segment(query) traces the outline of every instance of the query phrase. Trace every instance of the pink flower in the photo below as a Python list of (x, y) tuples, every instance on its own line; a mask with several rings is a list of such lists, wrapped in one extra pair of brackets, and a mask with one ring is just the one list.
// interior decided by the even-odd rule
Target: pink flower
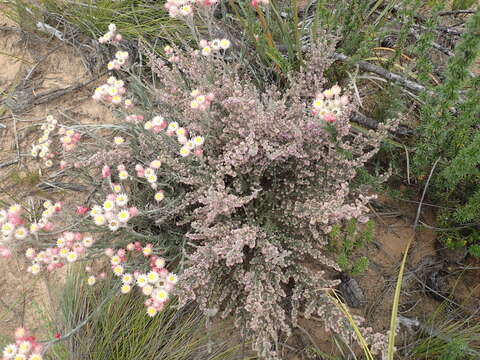
[(111, 173), (110, 168), (108, 165), (105, 165), (102, 170), (102, 178), (106, 178), (110, 177)]
[(331, 123), (335, 122), (337, 120), (335, 115), (330, 113), (328, 113), (323, 116), (323, 118), (324, 120)]
[(17, 214), (8, 214), (8, 218), (10, 223), (15, 226), (21, 225), (24, 224), (24, 220), (20, 218)]
[(43, 230), (47, 231), (51, 231), (54, 227), (55, 226), (51, 223), (47, 223), (43, 226)]
[(5, 258), (9, 258), (13, 255), (12, 254), (11, 250), (5, 247), (0, 247), (0, 255)]
[(60, 163), (60, 167), (62, 170), (66, 168), (67, 164), (68, 163), (64, 160), (61, 160)]
[(197, 149), (194, 149), (194, 155), (198, 157), (201, 157), (203, 153), (203, 149), (199, 148), (195, 148)]
[(82, 215), (86, 214), (88, 212), (89, 208), (84, 206), (81, 206), (77, 207), (77, 211), (76, 209), (77, 214)]
[(133, 217), (137, 216), (139, 212), (137, 208), (135, 207), (130, 207), (129, 209), (129, 213), (131, 217)]
[(115, 194), (111, 193), (113, 194), (108, 194), (106, 198), (108, 199), (106, 200), (115, 201), (116, 197), (116, 194)]
[(107, 248), (106, 250), (105, 248), (105, 255), (109, 257), (113, 256), (114, 252), (115, 251), (111, 248)]
[(117, 251), (117, 255), (121, 257), (124, 257), (126, 254), (126, 250), (124, 249), (120, 249)]

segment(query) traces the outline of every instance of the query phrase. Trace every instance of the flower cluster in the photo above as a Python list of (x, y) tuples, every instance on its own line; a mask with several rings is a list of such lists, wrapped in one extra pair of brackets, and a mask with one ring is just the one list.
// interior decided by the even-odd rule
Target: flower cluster
[(73, 150), (76, 146), (81, 137), (80, 133), (72, 129), (66, 129), (65, 127), (61, 127), (58, 132), (59, 135), (63, 135), (62, 136), (60, 140), (64, 151), (68, 152)]
[(45, 161), (45, 167), (50, 167), (54, 164), (51, 159), (56, 155), (51, 152), (50, 148), (52, 141), (50, 138), (50, 134), (54, 131), (57, 125), (57, 120), (50, 115), (46, 119), (46, 123), (41, 125), (41, 130), (43, 130), (43, 134), (32, 147), (31, 154), (34, 158), (38, 157)]
[(214, 100), (215, 96), (213, 93), (203, 94), (197, 89), (196, 89), (191, 92), (191, 95), (193, 98), (190, 103), (190, 108), (196, 110), (203, 111), (207, 110), (210, 106), (211, 102)]
[(218, 0), (168, 0), (165, 4), (165, 9), (169, 12), (169, 16), (173, 18), (180, 17), (185, 17), (193, 15), (194, 6), (198, 6), (207, 9), (212, 9), (216, 4)]
[(124, 99), (123, 96), (126, 92), (124, 80), (120, 80), (113, 76), (112, 76), (107, 79), (107, 83), (100, 86), (96, 88), (94, 94), (92, 98), (97, 101), (104, 101), (111, 104), (118, 105), (122, 104), (127, 108), (133, 105), (131, 99)]
[(32, 260), (32, 264), (28, 267), (27, 271), (35, 275), (39, 273), (45, 268), (49, 271), (61, 268), (68, 263), (72, 263), (85, 256), (87, 249), (93, 245), (95, 241), (90, 235), (83, 234), (79, 232), (65, 232), (57, 239), (55, 247), (50, 247), (37, 253), (35, 249), (31, 248), (27, 249), (25, 256)]
[(113, 44), (120, 42), (122, 39), (122, 35), (118, 33), (117, 34), (117, 29), (115, 24), (111, 23), (108, 27), (109, 31), (102, 36), (98, 39), (100, 43), (104, 44), (105, 43), (115, 43)]
[(23, 328), (17, 328), (15, 332), (15, 343), (8, 344), (3, 350), (3, 359), (7, 360), (42, 360), (41, 352), (43, 347), (38, 343), (36, 341), (35, 337), (29, 335), (27, 330)]
[[(115, 276), (121, 278), (122, 284), (120, 290), (123, 295), (130, 292), (136, 285), (148, 299), (144, 302), (147, 309), (147, 314), (151, 317), (155, 316), (160, 311), (161, 311), (168, 301), (170, 293), (174, 287), (178, 280), (177, 275), (168, 271), (165, 267), (166, 263), (165, 259), (153, 254), (153, 248), (152, 244), (146, 244), (143, 248), (140, 242), (135, 242), (127, 245), (125, 249), (122, 248), (116, 251), (110, 248), (105, 250), (105, 254), (109, 257), (112, 270)], [(138, 253), (149, 259), (149, 272), (143, 272), (136, 270), (134, 266), (128, 264), (128, 253), (134, 258)], [(126, 272), (128, 268), (133, 272)], [(89, 277), (89, 281), (94, 283)]]
[(317, 94), (315, 100), (313, 101), (313, 105), (312, 114), (319, 116), (323, 120), (327, 122), (333, 122), (337, 121), (338, 117), (342, 115), (345, 111), (346, 106), (349, 104), (349, 99), (347, 95), (340, 96), (342, 90), (340, 86), (334, 84), (334, 86), (321, 92)]
[(207, 56), (209, 56), (221, 50), (227, 50), (231, 45), (231, 44), (230, 40), (223, 38), (225, 39), (215, 39), (211, 41), (204, 40), (204, 39), (200, 40), (199, 44), (201, 51), (202, 55)]
[(0, 209), (0, 218), (1, 240), (1, 244), (8, 244), (8, 246), (0, 245), (0, 254), (4, 257), (9, 257), (12, 253), (10, 248), (12, 244), (11, 240), (24, 240), (31, 234), (35, 234), (42, 230), (46, 231), (50, 231), (53, 229), (53, 225), (50, 221), (51, 218), (62, 209), (62, 203), (57, 203), (53, 204), (50, 200), (43, 203), (44, 209), (41, 217), (38, 222), (31, 223), (28, 230), (22, 215), (24, 210), (19, 204), (15, 204), (6, 209)]
[[(140, 178), (145, 178), (154, 191), (158, 188), (156, 171), (160, 168), (161, 164), (160, 160), (157, 159), (150, 162), (149, 166), (146, 168), (140, 164), (135, 165), (136, 176)], [(164, 199), (164, 195), (163, 191), (161, 191), (155, 195), (155, 200), (158, 202)]]
[[(166, 135), (170, 136), (174, 136), (176, 135), (178, 143), (182, 146), (179, 153), (182, 157), (186, 157), (193, 153), (196, 156), (201, 156), (203, 153), (202, 145), (204, 144), (204, 138), (201, 136), (196, 136), (189, 138), (188, 130), (178, 124), (178, 122), (171, 122), (167, 124), (166, 120), (161, 116), (156, 116), (144, 124), (144, 128), (157, 134), (166, 128)], [(211, 102), (214, 98), (214, 94), (210, 93), (207, 95), (200, 94), (199, 90), (194, 90), (191, 94), (194, 99), (191, 103), (191, 107), (200, 110), (205, 110), (209, 107)], [(150, 182), (151, 183), (156, 181), (157, 180)]]
[(120, 70), (123, 65), (125, 65), (129, 57), (129, 53), (126, 51), (117, 51), (115, 55), (115, 58), (107, 64), (108, 71), (109, 70)]
[[(93, 206), (89, 213), (96, 226), (103, 226), (107, 225), (111, 231), (116, 231), (121, 228), (126, 226), (129, 220), (139, 214), (137, 207), (128, 207), (128, 203), (129, 199), (128, 195), (123, 192), (123, 187), (119, 184), (112, 183), (113, 193), (108, 194), (102, 206), (98, 205)], [(129, 176), (124, 167), (120, 164), (119, 177), (123, 180), (129, 177)], [(110, 177), (110, 171), (108, 167), (104, 167), (103, 172), (104, 177)]]

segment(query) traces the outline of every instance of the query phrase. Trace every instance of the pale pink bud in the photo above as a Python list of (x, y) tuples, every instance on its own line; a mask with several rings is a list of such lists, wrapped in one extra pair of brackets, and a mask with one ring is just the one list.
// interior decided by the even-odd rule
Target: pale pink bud
[(0, 255), (5, 258), (10, 258), (12, 255), (12, 253), (10, 249), (4, 247), (4, 248), (0, 250)]
[(55, 226), (51, 223), (47, 223), (43, 226), (43, 230), (47, 231), (51, 231), (54, 227)]
[(336, 121), (336, 117), (335, 115), (331, 113), (328, 113), (324, 115), (323, 118), (326, 121), (332, 123)]
[(126, 248), (127, 248), (128, 251), (132, 251), (135, 250), (135, 245), (133, 243), (129, 243)]
[(75, 238), (74, 236), (75, 241), (79, 241), (81, 240), (83, 236), (80, 232), (77, 232), (74, 234)]
[(120, 42), (122, 39), (122, 35), (120, 34), (116, 34), (115, 39), (115, 41)]
[(49, 264), (47, 267), (47, 270), (51, 272), (52, 271), (56, 269), (56, 268), (55, 264), (51, 264), (53, 263)]
[(107, 178), (111, 175), (110, 168), (108, 165), (105, 165), (102, 170), (102, 178)]
[(114, 252), (115, 251), (111, 248), (107, 248), (106, 250), (105, 248), (105, 255), (109, 257), (113, 256)]
[(133, 217), (137, 216), (139, 212), (137, 208), (136, 207), (132, 207), (130, 208), (129, 209), (129, 213), (131, 217)]
[(91, 272), (92, 270), (93, 269), (89, 266), (86, 266), (85, 269), (86, 272)]
[(108, 199), (106, 200), (115, 201), (116, 197), (116, 194), (110, 193), (112, 194), (108, 194), (106, 198)]
[(198, 157), (201, 157), (203, 153), (203, 149), (201, 148), (195, 148), (194, 151), (194, 155)]
[(106, 273), (105, 272), (101, 272), (99, 275), (100, 280), (101, 279), (105, 279), (106, 277)]
[(214, 100), (215, 96), (213, 93), (209, 93), (206, 95), (206, 99), (211, 102), (212, 101)]
[(162, 278), (166, 278), (168, 276), (169, 272), (166, 268), (163, 268), (158, 271), (160, 272), (158, 272), (160, 277)]
[(124, 249), (120, 249), (117, 251), (117, 255), (121, 257), (124, 257), (126, 254), (126, 250)]
[(349, 103), (349, 99), (347, 95), (344, 95), (340, 97), (340, 103), (345, 106), (346, 105)]
[(81, 206), (77, 207), (77, 211), (76, 209), (77, 214), (82, 215), (83, 215), (88, 212), (89, 208), (84, 206)]
[(144, 167), (140, 164), (136, 164), (135, 169), (136, 171), (140, 171), (144, 170)]
[(60, 167), (62, 170), (66, 168), (67, 164), (68, 163), (64, 160), (61, 160), (60, 163)]
[(335, 96), (340, 94), (341, 92), (341, 87), (338, 85), (334, 85), (331, 89), (332, 92)]

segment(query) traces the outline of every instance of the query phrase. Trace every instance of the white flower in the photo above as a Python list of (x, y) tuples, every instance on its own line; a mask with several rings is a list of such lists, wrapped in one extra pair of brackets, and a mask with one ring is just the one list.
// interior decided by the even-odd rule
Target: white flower
[(117, 205), (122, 207), (126, 205), (127, 205), (128, 201), (129, 200), (127, 195), (123, 193), (119, 194), (118, 194), (115, 200)]
[(227, 39), (222, 39), (221, 41), (220, 39), (219, 46), (224, 50), (228, 49), (231, 45), (231, 42)]
[(68, 253), (67, 257), (66, 257), (68, 262), (74, 262), (76, 261), (78, 257), (77, 253), (76, 253), (72, 251)]
[(127, 223), (130, 218), (130, 214), (128, 210), (122, 210), (117, 214), (117, 218), (119, 222), (123, 223)]
[(122, 277), (122, 281), (124, 284), (128, 284), (132, 283), (133, 279), (133, 276), (129, 273), (124, 273)]
[(126, 294), (130, 292), (131, 290), (131, 286), (128, 284), (123, 284), (121, 287), (121, 292), (122, 294)]
[(147, 278), (148, 282), (154, 284), (158, 282), (159, 280), (159, 276), (157, 272), (153, 271), (152, 271), (147, 274)]
[(15, 355), (17, 352), (17, 346), (14, 344), (9, 344), (4, 348), (3, 355), (5, 359), (12, 359)]
[(178, 276), (175, 274), (171, 273), (167, 276), (166, 280), (168, 283), (175, 284), (178, 282)]
[(87, 284), (90, 286), (92, 286), (96, 283), (96, 279), (95, 276), (91, 275), (93, 276), (89, 276), (87, 280)]
[(148, 284), (148, 280), (146, 275), (144, 274), (142, 274), (138, 276), (137, 280), (137, 284), (139, 287), (143, 287)]

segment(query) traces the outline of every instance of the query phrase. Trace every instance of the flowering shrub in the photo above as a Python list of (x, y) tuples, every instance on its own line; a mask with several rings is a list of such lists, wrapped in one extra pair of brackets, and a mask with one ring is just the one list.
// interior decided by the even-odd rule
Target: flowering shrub
[[(289, 334), (299, 315), (307, 317), (314, 315), (324, 318), (326, 329), (350, 338), (352, 334), (349, 325), (327, 295), (326, 290), (335, 288), (339, 281), (331, 279), (339, 267), (326, 251), (327, 235), (333, 225), (355, 218), (365, 222), (369, 196), (351, 192), (349, 185), (359, 168), (376, 152), (386, 129), (366, 134), (352, 134), (348, 119), (354, 107), (349, 100), (348, 93), (337, 85), (319, 92), (324, 86), (323, 71), (332, 63), (328, 56), (333, 50), (333, 45), (322, 44), (313, 48), (306, 66), (301, 72), (291, 75), (288, 88), (282, 91), (273, 86), (262, 94), (246, 76), (241, 76), (237, 65), (225, 62), (221, 54), (206, 57), (203, 50), (175, 51), (176, 61), (167, 65), (144, 48), (161, 85), (155, 93), (164, 118), (181, 122), (188, 132), (200, 133), (205, 139), (201, 161), (174, 158), (162, 139), (147, 137), (141, 139), (141, 150), (148, 156), (160, 153), (167, 171), (174, 175), (177, 188), (182, 188), (185, 194), (174, 216), (160, 216), (156, 222), (161, 225), (175, 217), (178, 225), (190, 224), (186, 233), (188, 261), (176, 289), (182, 303), (195, 299), (207, 313), (220, 311), (221, 316), (234, 315), (237, 325), (253, 338), (254, 348), (265, 358), (278, 358), (278, 342), (280, 333)], [(385, 344), (383, 335), (371, 333), (371, 329), (362, 329), (372, 342), (372, 350), (380, 351)], [(210, 102), (201, 111), (197, 108), (198, 96), (206, 97), (212, 93)]]

